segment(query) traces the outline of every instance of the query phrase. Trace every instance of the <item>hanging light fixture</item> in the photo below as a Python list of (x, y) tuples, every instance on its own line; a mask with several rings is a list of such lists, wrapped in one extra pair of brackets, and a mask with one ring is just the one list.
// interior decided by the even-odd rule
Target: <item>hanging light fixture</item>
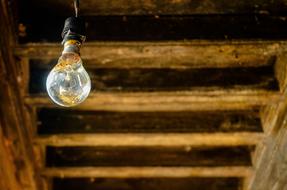
[(82, 60), (80, 56), (80, 48), (82, 44), (85, 40), (85, 24), (83, 20), (78, 17), (79, 4), (79, 0), (74, 0), (75, 16), (67, 18), (65, 22), (62, 34), (63, 42), (64, 48), (56, 66), (52, 69), (47, 78), (46, 83), (46, 87), (48, 94), (53, 101), (60, 106), (69, 107), (77, 105), (84, 101), (88, 97), (91, 87), (91, 83), (90, 78), (88, 74), (84, 68), (82, 64)]

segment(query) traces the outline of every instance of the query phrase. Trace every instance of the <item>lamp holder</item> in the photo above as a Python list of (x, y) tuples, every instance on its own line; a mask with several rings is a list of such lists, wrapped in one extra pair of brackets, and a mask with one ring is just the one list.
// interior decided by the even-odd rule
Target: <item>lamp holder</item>
[(63, 39), (62, 44), (63, 44), (68, 40), (76, 40), (82, 43), (85, 41), (86, 37), (85, 23), (83, 19), (80, 17), (70, 17), (65, 20), (64, 27), (62, 33), (62, 37)]

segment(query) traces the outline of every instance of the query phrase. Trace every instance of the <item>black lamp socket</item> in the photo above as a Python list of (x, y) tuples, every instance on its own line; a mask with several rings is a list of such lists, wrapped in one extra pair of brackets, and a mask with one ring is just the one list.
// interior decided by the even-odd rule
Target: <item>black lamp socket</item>
[(83, 19), (79, 17), (70, 17), (65, 20), (65, 22), (64, 27), (62, 32), (63, 44), (68, 40), (76, 40), (82, 43), (85, 41), (86, 35), (85, 23)]

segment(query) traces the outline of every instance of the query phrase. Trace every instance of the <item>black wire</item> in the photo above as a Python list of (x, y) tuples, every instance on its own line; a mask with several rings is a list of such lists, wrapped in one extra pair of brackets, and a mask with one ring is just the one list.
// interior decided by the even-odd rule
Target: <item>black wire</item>
[(79, 0), (74, 0), (74, 5), (75, 13), (75, 17), (78, 17), (79, 7)]

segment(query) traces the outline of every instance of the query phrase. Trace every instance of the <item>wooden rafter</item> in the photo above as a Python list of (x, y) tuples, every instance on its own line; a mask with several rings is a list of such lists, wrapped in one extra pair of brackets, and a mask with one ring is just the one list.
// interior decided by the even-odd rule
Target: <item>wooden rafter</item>
[(134, 134), (90, 134), (58, 135), (53, 135), (39, 138), (35, 141), (37, 144), (53, 146), (168, 146), (230, 146), (251, 145), (255, 145), (262, 140), (264, 136), (263, 133), (241, 132), (243, 133), (212, 133), (206, 134), (202, 133), (196, 134)]
[[(174, 42), (99, 42), (87, 43), (82, 47), (81, 55), (83, 59), (92, 60), (87, 63), (96, 67), (107, 67), (136, 68), (183, 68), (234, 67), (247, 67), (258, 66), (268, 64), (271, 58), (287, 50), (287, 44), (283, 41), (232, 41), (228, 42), (222, 41), (176, 41)], [(14, 52), (16, 56), (29, 58), (32, 59), (47, 59), (58, 58), (62, 49), (61, 44), (45, 43), (33, 43), (29, 44), (23, 45), (17, 47)]]
[(248, 167), (84, 167), (80, 168), (46, 168), (40, 173), (45, 176), (54, 177), (68, 177), (66, 178), (75, 177), (101, 177), (124, 178), (138, 178), (145, 177), (143, 178), (160, 177), (164, 177), (175, 178), (182, 177), (180, 178), (189, 177), (243, 177), (247, 176), (252, 172), (252, 168)]
[[(14, 159), (10, 149), (11, 148), (9, 144), (10, 142), (3, 136), (3, 132), (4, 131), (0, 130), (0, 173), (1, 173), (0, 186), (1, 189), (14, 190), (21, 190), (21, 185), (17, 179), (16, 174), (15, 176), (16, 170), (14, 163), (13, 164)], [(2, 128), (1, 123), (0, 124), (0, 129)]]
[[(121, 0), (115, 2), (111, 2), (107, 0), (99, 0), (95, 1), (91, 0), (86, 0), (81, 3), (82, 14), (87, 15), (155, 15), (181, 15), (204, 14), (228, 14), (233, 13), (242, 14), (263, 13), (281, 10), (285, 8), (283, 0), (279, 0), (275, 2), (271, 1), (261, 0), (243, 0), (237, 3), (222, 0), (214, 1), (203, 0), (198, 2), (195, 2), (191, 0), (176, 0), (172, 1), (166, 0), (154, 0), (146, 1), (136, 0), (132, 0), (128, 2)], [(59, 2), (55, 0), (46, 0), (41, 3), (43, 7), (50, 8), (54, 6), (57, 6), (61, 8), (60, 10), (70, 10), (70, 1), (66, 0)], [(37, 7), (41, 2), (33, 1)]]
[(14, 190), (22, 189), (33, 190), (37, 190), (41, 185), (36, 173), (36, 165), (31, 144), (31, 137), (29, 133), (29, 119), (26, 114), (26, 108), (22, 98), (23, 94), (21, 92), (22, 77), (21, 68), (15, 60), (11, 49), (16, 46), (16, 38), (14, 17), (12, 13), (12, 9), (13, 3), (6, 1), (0, 1), (0, 31), (1, 35), (0, 42), (0, 96), (1, 100), (0, 113), (0, 122), (1, 126), (0, 131), (1, 162), (1, 175), (7, 184), (5, 189)]
[[(276, 102), (280, 101), (280, 96), (277, 92), (259, 91), (251, 91), (229, 91), (196, 92), (170, 92), (138, 93), (99, 93), (91, 94), (87, 100), (84, 103), (77, 107), (77, 109), (92, 110), (103, 110), (126, 111), (176, 111), (199, 110), (217, 110), (240, 109), (246, 109), (262, 105), (266, 105), (272, 102), (276, 103)], [(35, 96), (37, 97), (32, 96), (25, 98), (25, 103), (30, 106), (45, 107), (56, 107), (47, 97)]]
[(266, 136), (265, 143), (260, 143), (256, 151), (256, 156), (254, 160), (256, 170), (255, 171), (253, 178), (251, 178), (250, 189), (255, 190), (269, 189), (276, 190), (282, 190), (287, 188), (286, 177), (287, 179), (286, 166), (286, 160), (287, 132), (286, 128), (287, 118), (287, 107), (286, 78), (287, 80), (286, 72), (287, 74), (286, 56), (283, 54), (278, 63), (277, 68), (281, 85), (281, 90), (283, 93), (282, 97), (282, 101), (276, 104), (272, 104), (265, 108), (262, 115), (263, 119), (263, 126), (265, 130)]

